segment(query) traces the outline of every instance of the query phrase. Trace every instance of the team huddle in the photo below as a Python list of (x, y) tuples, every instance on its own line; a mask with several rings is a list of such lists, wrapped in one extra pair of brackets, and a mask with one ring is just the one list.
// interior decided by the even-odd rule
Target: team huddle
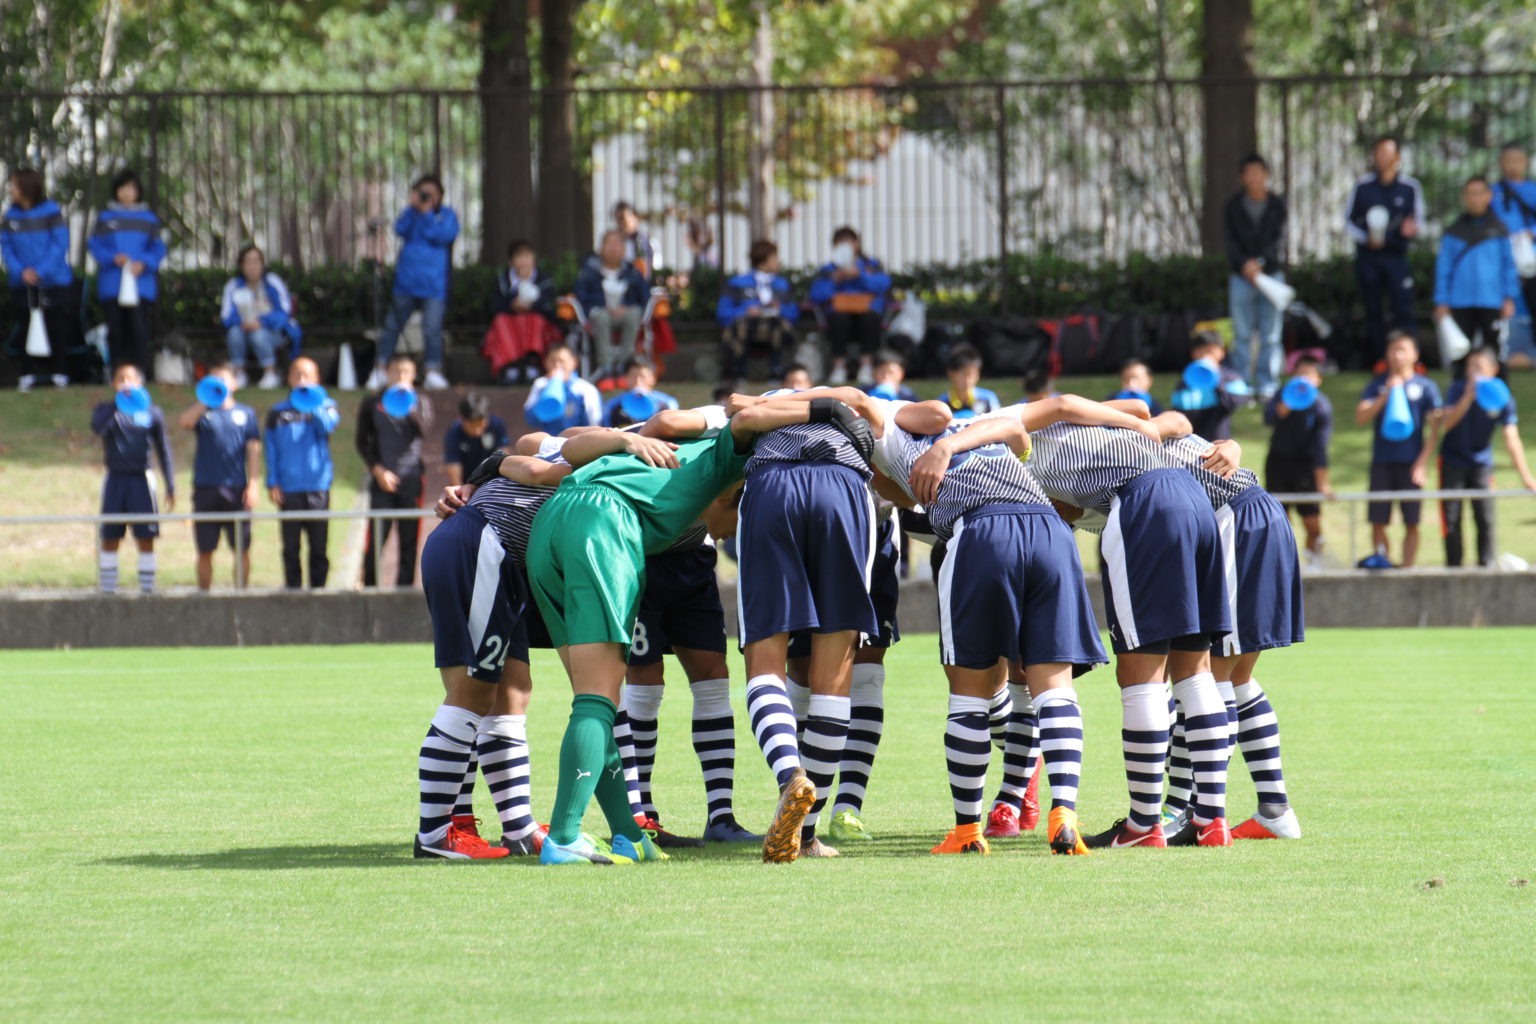
[[(1260, 652), (1304, 639), (1297, 547), (1283, 509), (1243, 467), (1235, 442), (1205, 442), (1176, 411), (1153, 418), (1137, 399), (1101, 403), (1063, 394), (961, 420), (946, 403), (889, 401), (850, 387), (731, 396), (722, 406), (663, 411), (628, 429), (574, 428), (564, 437), (529, 434), (444, 493), (421, 563), (445, 697), (420, 748), (417, 857), (470, 860), (537, 854), (542, 864), (633, 864), (708, 841), (760, 844), (765, 862), (839, 855), (831, 843), (869, 842), (862, 806), (883, 730), (883, 653), (898, 640), (898, 531), (932, 542), (940, 621), (940, 661), (950, 689), (944, 744), (955, 822), (932, 853), (989, 853), (989, 841), (1038, 827), (1040, 787), (1048, 790), (1047, 840), (1053, 853), (1082, 855), (1098, 847), (1227, 846), (1236, 838), (1299, 838), (1282, 776), (1277, 719), (1253, 672)], [(1100, 534), (1107, 624), (1123, 706), (1122, 743), (1129, 802), (1127, 815), (1096, 835), (1083, 832), (1075, 810), (1085, 742), (1075, 677), (1107, 662), (1072, 529)], [(708, 811), (703, 838), (684, 838), (663, 827), (651, 790), (665, 653), (677, 656), (693, 696), (692, 741), (703, 771)], [(736, 746), (714, 543), (736, 538), (738, 617), (750, 727), (780, 790), (773, 818), (761, 836), (737, 822), (733, 804)], [(531, 690), (529, 647), (555, 648), (574, 690), (548, 826), (532, 814), (526, 718)], [(1226, 824), (1226, 777), (1234, 746), (1241, 749), (1258, 793), (1258, 811), (1233, 829)], [(482, 773), (503, 826), (499, 846), (480, 837), (471, 798)], [(613, 835), (607, 843), (580, 830), (594, 796)], [(994, 747), (1002, 752), (1003, 780), (988, 810), (987, 773)]]

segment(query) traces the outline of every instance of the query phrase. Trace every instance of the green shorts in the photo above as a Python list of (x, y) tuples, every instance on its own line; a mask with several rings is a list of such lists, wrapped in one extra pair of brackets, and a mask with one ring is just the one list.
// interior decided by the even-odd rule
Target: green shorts
[(530, 588), (542, 612), (554, 646), (608, 642), (630, 646), (640, 598), (644, 589), (644, 558), (641, 527), (635, 509), (609, 487), (592, 485), (562, 486), (544, 504), (535, 518), (526, 559)]

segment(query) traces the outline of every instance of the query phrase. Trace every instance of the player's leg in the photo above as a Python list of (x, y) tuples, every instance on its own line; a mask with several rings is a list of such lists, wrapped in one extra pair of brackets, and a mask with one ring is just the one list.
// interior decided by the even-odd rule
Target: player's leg
[(945, 757), (956, 825), (930, 852), (935, 854), (990, 853), (989, 845), (983, 836), (981, 823), (985, 791), (985, 778), (991, 751), (988, 718), (990, 701), (996, 684), (996, 667), (972, 668), (955, 665), (944, 665), (949, 688), (949, 699), (944, 738)]
[[(728, 671), (724, 650), (702, 649), (674, 644), (674, 652), (689, 681), (692, 698), (692, 743), (701, 768), (707, 803), (707, 819), (704, 840), (716, 842), (761, 842), (763, 837), (744, 828), (736, 820), (734, 813), (735, 734)], [(723, 612), (720, 644), (723, 648)]]
[(659, 824), (660, 816), (654, 803), (652, 781), (659, 731), (659, 709), (665, 693), (663, 663), (658, 661), (646, 666), (629, 665), (620, 704), (620, 715), (628, 726), (633, 752), (637, 814)]
[(138, 582), (140, 592), (144, 594), (153, 593), (156, 585), (157, 563), (154, 549), (155, 539), (152, 535), (140, 537), (136, 535), (136, 544), (138, 551)]
[(507, 856), (505, 848), (491, 847), (475, 832), (463, 829), (454, 822), (454, 810), (475, 747), (476, 737), (484, 715), (492, 708), (493, 684), (469, 675), (474, 666), (460, 665), (440, 668), (446, 698), (434, 714), (418, 754), (418, 777), (420, 793), (419, 825), (414, 847), (415, 857), (453, 860), (496, 859)]
[[(111, 594), (116, 592), (119, 571), (118, 552), (122, 538), (126, 535), (127, 525), (119, 523), (103, 523), (100, 528), (100, 548), (98, 556), (98, 585), (102, 593)], [(101, 510), (103, 515), (127, 511), (122, 493), (123, 483), (117, 474), (107, 473), (103, 479)]]
[(785, 863), (798, 858), (801, 848), (801, 826), (815, 799), (816, 789), (802, 766), (794, 712), (784, 685), (784, 667), (787, 661), (789, 634), (784, 632), (749, 641), (744, 648), (748, 686), (747, 695), (749, 719), (757, 742), (780, 788), (779, 801), (763, 842), (763, 857), (766, 862)]
[[(103, 537), (98, 560), (98, 580), (100, 592), (108, 594), (115, 593), (118, 583), (118, 553), (122, 537), (109, 538)], [(111, 523), (102, 527), (103, 533), (112, 528)]]
[(809, 679), (812, 694), (800, 744), (800, 756), (805, 773), (815, 787), (815, 800), (802, 824), (800, 856), (838, 856), (837, 851), (816, 839), (815, 832), (820, 814), (831, 794), (836, 774), (841, 763), (850, 723), (850, 692), (853, 652), (858, 634), (846, 630), (812, 634)]
[(883, 734), (884, 712), (885, 655), (887, 647), (866, 645), (856, 650), (851, 672), (849, 728), (838, 772), (838, 780), (829, 832), (834, 841), (852, 842), (869, 841), (872, 837), (861, 818), (864, 802), (878, 747)]
[(985, 833), (989, 838), (1007, 838), (1035, 828), (1039, 818), (1037, 773), (1040, 757), (1038, 716), (1021, 667), (1001, 665), (1000, 687), (992, 702), (991, 717), (993, 743), (1001, 746), (1003, 770), (998, 792), (988, 817)]
[(513, 856), (539, 853), (545, 833), (534, 818), (531, 807), (530, 757), (527, 741), (527, 713), (531, 695), (530, 665), (525, 655), (520, 659), (515, 651), (507, 660), (490, 709), (481, 722), (475, 743), (481, 770), (491, 794), (502, 829), (501, 845)]
[(1259, 655), (1255, 653), (1242, 656), (1233, 672), (1237, 719), (1236, 741), (1252, 778), (1258, 801), (1256, 814), (1233, 829), (1233, 839), (1301, 838), (1301, 827), (1289, 802), (1282, 764), (1280, 732), (1276, 712), (1263, 688), (1253, 675)]

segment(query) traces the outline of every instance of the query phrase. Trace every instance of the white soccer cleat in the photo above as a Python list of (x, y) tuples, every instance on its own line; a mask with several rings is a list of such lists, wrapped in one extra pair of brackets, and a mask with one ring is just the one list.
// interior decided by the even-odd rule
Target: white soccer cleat
[(1234, 839), (1301, 839), (1302, 831), (1294, 809), (1288, 807), (1280, 816), (1272, 818), (1256, 813), (1231, 831)]

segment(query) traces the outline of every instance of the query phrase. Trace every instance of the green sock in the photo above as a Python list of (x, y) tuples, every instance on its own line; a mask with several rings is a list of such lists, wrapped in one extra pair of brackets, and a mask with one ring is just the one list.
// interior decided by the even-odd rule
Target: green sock
[(614, 746), (613, 736), (616, 708), (613, 702), (600, 695), (579, 694), (574, 697), (570, 716), (560, 750), (557, 792), (550, 822), (549, 838), (559, 845), (568, 845), (579, 837), (584, 814), (605, 771), (609, 748)]
[(607, 756), (596, 790), (596, 797), (614, 836), (622, 835), (638, 843), (642, 836), (642, 831), (634, 819), (622, 766), (622, 760), (610, 729)]

